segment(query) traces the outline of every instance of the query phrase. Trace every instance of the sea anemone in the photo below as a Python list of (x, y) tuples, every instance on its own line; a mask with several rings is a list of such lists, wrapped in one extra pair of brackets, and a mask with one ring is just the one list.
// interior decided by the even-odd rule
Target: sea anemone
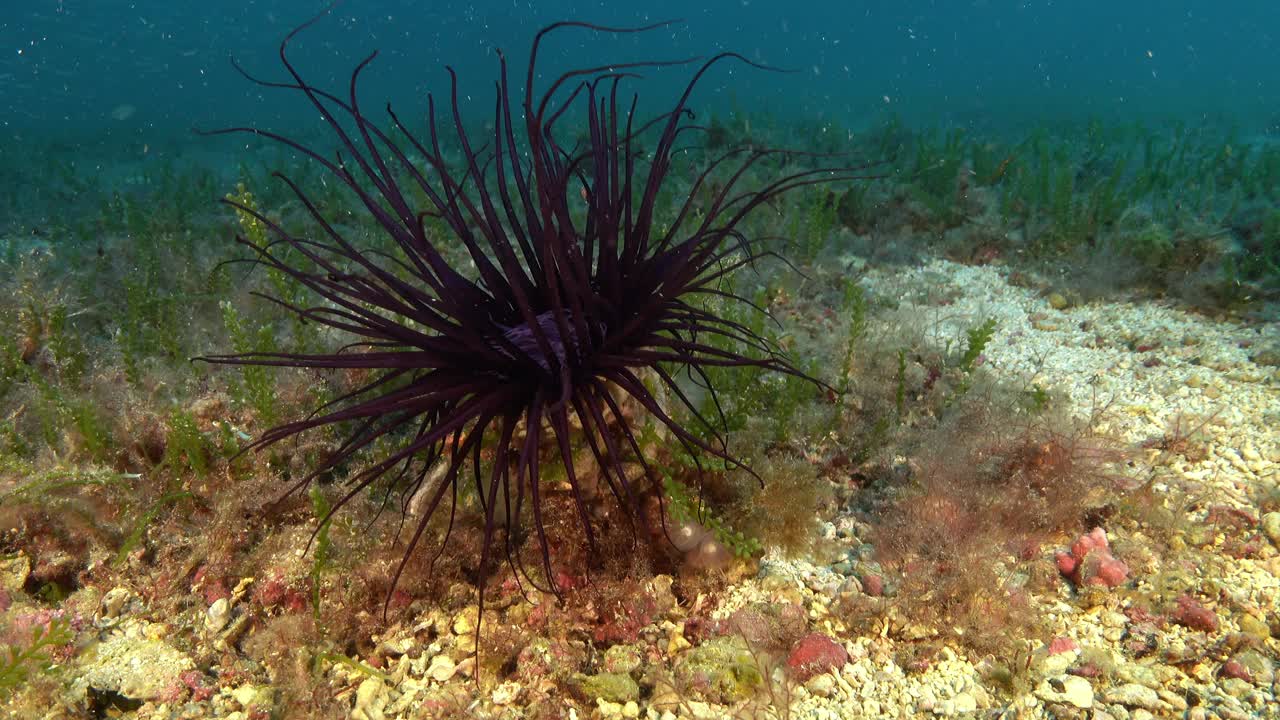
[[(253, 253), (249, 260), (289, 277), (319, 297), (311, 307), (271, 297), (303, 320), (348, 334), (353, 341), (331, 353), (258, 352), (204, 357), (214, 363), (358, 371), (363, 384), (303, 418), (267, 429), (245, 449), (266, 448), (314, 429), (335, 425), (346, 439), (292, 486), (291, 493), (361, 457), (332, 513), (374, 483), (421, 509), (391, 585), (394, 589), (433, 515), (449, 504), (449, 525), (435, 556), (448, 545), (460, 486), (473, 481), (485, 520), (478, 583), (481, 608), (489, 562), (501, 530), (508, 560), (536, 585), (519, 561), (521, 543), (534, 539), (544, 580), (553, 578), (542, 484), (546, 461), (562, 466), (589, 553), (597, 553), (597, 532), (575, 448), (588, 447), (601, 481), (635, 531), (649, 525), (641, 499), (649, 493), (661, 497), (661, 486), (642, 451), (634, 416), (646, 413), (691, 455), (716, 458), (728, 467), (744, 467), (728, 448), (721, 418), (701, 411), (698, 397), (716, 399), (708, 367), (755, 368), (803, 376), (765, 336), (708, 308), (746, 302), (725, 280), (767, 253), (741, 229), (749, 213), (791, 189), (856, 176), (857, 169), (814, 167), (782, 173), (753, 190), (738, 187), (762, 159), (789, 159), (784, 150), (736, 147), (708, 160), (673, 213), (659, 222), (659, 193), (670, 176), (678, 142), (700, 130), (686, 104), (698, 80), (725, 60), (757, 65), (732, 52), (701, 61), (673, 108), (647, 120), (637, 118), (637, 98), (621, 94), (636, 69), (699, 62), (695, 60), (619, 63), (566, 71), (543, 90), (534, 88), (539, 48), (549, 35), (570, 29), (629, 34), (659, 27), (617, 28), (563, 21), (538, 31), (530, 51), (522, 103), (513, 117), (505, 57), (499, 58), (492, 130), (478, 147), (463, 126), (454, 71), (449, 98), (455, 163), (447, 162), (430, 94), (424, 140), (386, 106), (392, 129), (382, 129), (359, 105), (357, 82), (377, 52), (356, 65), (344, 97), (306, 81), (287, 55), (291, 41), (320, 16), (289, 32), (278, 53), (290, 79), (273, 83), (239, 71), (260, 86), (296, 91), (317, 111), (336, 139), (339, 150), (331, 157), (283, 134), (247, 126), (215, 131), (265, 136), (302, 154), (350, 192), (395, 246), (390, 252), (357, 247), (309, 192), (279, 172), (315, 224), (315, 237), (295, 235), (254, 207), (226, 200), (269, 228), (268, 243), (236, 238)], [(586, 132), (573, 147), (562, 143), (557, 126), (571, 111), (584, 113)], [(474, 268), (447, 261), (447, 240)], [(370, 458), (374, 445), (393, 448)]]

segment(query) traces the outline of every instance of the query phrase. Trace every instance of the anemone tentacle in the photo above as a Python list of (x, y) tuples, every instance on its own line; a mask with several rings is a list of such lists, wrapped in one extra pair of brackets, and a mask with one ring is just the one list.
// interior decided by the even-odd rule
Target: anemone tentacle
[[(508, 562), (523, 569), (517, 539), (529, 521), (544, 584), (519, 571), (531, 584), (556, 592), (542, 478), (547, 455), (563, 468), (587, 547), (595, 550), (598, 540), (573, 445), (581, 440), (599, 469), (599, 477), (634, 532), (646, 522), (641, 500), (644, 492), (662, 493), (623, 402), (640, 407), (691, 453), (713, 457), (730, 467), (746, 467), (729, 449), (718, 399), (706, 367), (757, 368), (806, 378), (764, 334), (701, 307), (699, 296), (760, 308), (721, 283), (733, 273), (769, 255), (740, 227), (751, 212), (783, 194), (807, 185), (863, 178), (868, 166), (822, 166), (789, 172), (753, 188), (742, 187), (751, 171), (767, 160), (807, 155), (774, 149), (735, 148), (718, 155), (692, 176), (691, 188), (665, 228), (659, 230), (659, 194), (672, 173), (678, 139), (698, 128), (687, 105), (698, 83), (715, 66), (726, 61), (765, 67), (728, 51), (700, 61), (672, 108), (646, 120), (637, 117), (638, 96), (622, 94), (635, 70), (694, 64), (698, 58), (628, 62), (566, 70), (540, 91), (535, 82), (539, 50), (546, 38), (565, 29), (627, 35), (666, 26), (610, 27), (575, 21), (547, 25), (532, 40), (518, 121), (513, 115), (506, 57), (499, 52), (492, 133), (477, 147), (463, 123), (456, 73), (449, 67), (448, 119), (439, 123), (434, 98), (428, 94), (425, 138), (411, 131), (388, 104), (386, 113), (408, 150), (379, 126), (359, 105), (358, 81), (378, 53), (368, 54), (352, 71), (344, 97), (311, 84), (289, 58), (290, 45), (319, 15), (286, 35), (278, 50), (288, 81), (267, 81), (235, 67), (256, 85), (300, 93), (318, 113), (340, 148), (332, 157), (283, 133), (243, 125), (213, 132), (257, 134), (295, 150), (345, 186), (398, 250), (398, 255), (356, 247), (301, 185), (278, 173), (322, 233), (320, 238), (297, 236), (253, 208), (232, 204), (263, 222), (273, 240), (261, 245), (239, 237), (254, 261), (283, 273), (322, 300), (306, 308), (269, 297), (299, 317), (354, 337), (335, 353), (270, 352), (204, 356), (211, 363), (377, 371), (374, 377), (307, 416), (266, 430), (248, 448), (257, 451), (314, 429), (338, 425), (354, 427), (330, 455), (294, 484), (293, 492), (363, 454), (378, 440), (393, 440), (395, 448), (352, 473), (332, 515), (381, 478), (400, 490), (403, 510), (423, 500), (391, 584), (394, 589), (435, 514), (449, 504), (449, 527), (431, 562), (440, 556), (452, 531), (459, 486), (472, 470), (484, 519), (479, 588), (482, 607), (492, 545), (501, 527)], [(440, 220), (474, 266), (474, 278), (451, 265), (427, 229), (428, 217)], [(554, 125), (583, 104), (586, 138), (568, 149), (558, 141)], [(682, 370), (705, 388), (720, 417), (706, 417), (677, 379)], [(694, 201), (716, 173), (728, 173), (704, 207)], [(447, 161), (439, 125), (448, 125), (460, 162)], [(676, 404), (667, 408), (641, 377), (647, 371)], [(624, 463), (638, 460), (648, 487), (639, 487)], [(649, 157), (639, 157), (638, 141), (657, 135)], [(483, 478), (481, 448), (496, 448)]]

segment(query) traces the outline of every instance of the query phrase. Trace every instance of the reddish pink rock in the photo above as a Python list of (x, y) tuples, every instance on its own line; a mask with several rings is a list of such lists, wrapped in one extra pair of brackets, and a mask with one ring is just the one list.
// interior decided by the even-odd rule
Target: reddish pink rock
[(1085, 579), (1087, 584), (1099, 584), (1111, 588), (1118, 586), (1126, 580), (1129, 572), (1127, 565), (1121, 561), (1113, 557), (1107, 552), (1108, 557), (1100, 557), (1094, 573)]
[(797, 642), (787, 660), (787, 666), (798, 680), (803, 682), (814, 676), (834, 670), (844, 665), (850, 659), (844, 647), (828, 636), (818, 633), (812, 633)]
[(563, 594), (578, 589), (581, 585), (580, 578), (563, 569), (559, 569), (555, 571), (555, 580), (556, 586)]
[(1055, 562), (1061, 574), (1068, 578), (1072, 577), (1075, 573), (1078, 563), (1077, 559), (1069, 552), (1065, 551), (1055, 551)]
[(1094, 663), (1090, 662), (1067, 669), (1068, 674), (1074, 675), (1089, 679), (1100, 677), (1103, 673), (1102, 669)]
[(174, 681), (162, 689), (157, 698), (161, 703), (172, 704), (179, 704), (186, 699), (189, 693), (189, 689), (180, 681)]
[(1231, 659), (1222, 664), (1220, 671), (1222, 677), (1239, 679), (1252, 683), (1253, 681), (1252, 675), (1246, 667), (1235, 659)]
[(392, 592), (388, 605), (389, 608), (397, 610), (407, 607), (412, 603), (413, 596), (403, 590), (397, 589)]
[(1074, 651), (1078, 649), (1078, 644), (1072, 638), (1059, 636), (1053, 639), (1048, 646), (1048, 655), (1054, 655)]
[(209, 699), (213, 694), (213, 689), (205, 684), (203, 677), (199, 671), (191, 670), (182, 673), (180, 676), (181, 682), (192, 692), (191, 699), (196, 702), (202, 702)]
[(882, 596), (884, 591), (883, 580), (879, 575), (873, 574), (868, 574), (861, 577), (861, 582), (864, 592), (868, 595), (874, 597)]
[[(738, 610), (725, 620), (715, 621), (711, 630), (714, 635), (740, 635), (751, 647), (767, 649), (784, 649), (790, 647), (795, 637), (808, 628), (808, 619), (806, 611), (801, 605), (789, 603), (755, 604)], [(685, 637), (696, 644), (691, 635), (696, 635), (697, 627), (691, 632), (689, 620), (685, 620)]]
[(202, 592), (207, 605), (211, 605), (219, 599), (230, 598), (231, 594), (222, 578), (211, 576), (209, 566), (204, 565), (197, 570), (193, 579), (191, 588), (193, 592)]
[(1185, 594), (1177, 598), (1177, 606), (1170, 616), (1172, 621), (1193, 630), (1208, 632), (1216, 632), (1219, 625), (1217, 617), (1213, 611), (1206, 608), (1189, 595)]
[(1080, 536), (1071, 546), (1072, 555), (1080, 560), (1093, 550), (1098, 549), (1109, 550), (1109, 543), (1104, 530), (1100, 527), (1096, 527), (1090, 532)]
[(1113, 588), (1125, 582), (1130, 571), (1126, 564), (1111, 553), (1105, 531), (1098, 526), (1094, 529), (1076, 539), (1072, 544), (1069, 551), (1059, 551), (1055, 553), (1055, 562), (1061, 574), (1078, 586), (1085, 585), (1093, 585)]

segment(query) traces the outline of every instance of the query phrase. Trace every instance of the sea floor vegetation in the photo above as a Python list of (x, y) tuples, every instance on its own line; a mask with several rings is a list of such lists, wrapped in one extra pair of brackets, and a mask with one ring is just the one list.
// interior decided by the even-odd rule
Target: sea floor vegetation
[[(592, 549), (581, 536), (576, 498), (605, 526), (612, 500), (581, 439), (578, 488), (549, 468), (542, 478), (553, 593), (530, 586), (507, 565), (479, 566), (487, 531), (479, 484), (460, 483), (456, 513), (424, 520), (438, 538), (451, 526), (446, 553), (421, 546), (392, 585), (423, 499), (385, 500), (376, 486), (331, 515), (344, 483), (393, 447), (390, 437), (325, 473), (303, 494), (283, 491), (331, 458), (344, 439), (335, 429), (242, 454), (260, 433), (370, 382), (359, 369), (216, 367), (189, 361), (214, 352), (332, 353), (348, 339), (254, 295), (314, 302), (286, 272), (231, 263), (234, 234), (269, 243), (254, 213), (305, 234), (316, 222), (269, 172), (288, 167), (300, 184), (326, 189), (296, 157), (250, 140), (251, 153), (209, 140), (206, 160), (180, 160), (182, 144), (54, 146), (26, 137), (0, 171), (0, 186), (25, 188), (0, 204), (0, 715), (17, 718), (482, 718), (1267, 717), (1280, 699), (1280, 343), (1280, 138), (1243, 136), (1218, 126), (1089, 124), (991, 133), (910, 127), (894, 119), (816, 134), (791, 121), (736, 112), (711, 119), (699, 145), (680, 152), (656, 204), (668, 223), (691, 191), (701, 161), (731, 146), (790, 147), (887, 161), (875, 179), (806, 189), (778, 199), (748, 222), (789, 263), (764, 261), (734, 276), (732, 290), (770, 313), (711, 300), (706, 308), (767, 338), (821, 385), (756, 368), (710, 369), (730, 447), (754, 472), (692, 454), (637, 408), (629, 418), (652, 474), (651, 512), (663, 507), (671, 534), (637, 546), (628, 532), (601, 533)], [(317, 199), (360, 246), (382, 243), (374, 223), (339, 191)], [(808, 167), (802, 155), (752, 169), (745, 183)], [(461, 268), (467, 252), (434, 226), (442, 253)], [(487, 576), (481, 634), (477, 586)]]

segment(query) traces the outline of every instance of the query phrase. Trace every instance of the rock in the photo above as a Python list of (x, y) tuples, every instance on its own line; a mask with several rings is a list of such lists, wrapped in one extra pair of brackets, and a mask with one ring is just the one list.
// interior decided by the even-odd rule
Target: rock
[(1123, 705), (1132, 708), (1139, 708), (1154, 711), (1166, 709), (1166, 705), (1158, 696), (1155, 690), (1137, 683), (1125, 683), (1109, 689), (1105, 692), (1104, 697), (1108, 703)]
[(441, 683), (446, 682), (452, 678), (457, 670), (456, 665), (452, 658), (447, 655), (442, 653), (433, 657), (427, 671), (427, 676)]
[(206, 612), (205, 623), (205, 627), (211, 634), (215, 634), (221, 631), (229, 622), (231, 615), (231, 609), (229, 599), (224, 597), (217, 600), (212, 603)]
[(11, 593), (21, 592), (25, 586), (31, 570), (30, 560), (22, 552), (12, 556), (0, 557), (0, 591)]
[(674, 719), (674, 712), (680, 710), (685, 700), (685, 696), (675, 689), (669, 682), (659, 681), (655, 685), (649, 699), (649, 707), (664, 716), (671, 714)]
[(408, 716), (410, 709), (420, 707), (423, 703), (419, 696), (425, 686), (412, 679), (406, 681), (402, 678), (398, 683), (393, 685), (400, 695), (390, 702), (383, 710), (384, 715), (395, 717), (400, 716)]
[(582, 668), (586, 660), (585, 649), (580, 642), (575, 644), (562, 639), (535, 638), (520, 650), (517, 657), (514, 679), (522, 682), (527, 686), (537, 686), (549, 680), (558, 681), (565, 680), (571, 675)]
[(669, 575), (661, 574), (656, 576), (650, 581), (648, 588), (654, 603), (656, 612), (661, 615), (666, 615), (679, 603), (672, 590), (674, 579)]
[(1062, 294), (1057, 292), (1053, 292), (1048, 295), (1046, 299), (1050, 307), (1056, 310), (1063, 310), (1070, 307), (1070, 303), (1066, 297)]
[(242, 614), (237, 616), (214, 642), (214, 647), (222, 651), (228, 651), (238, 642), (240, 637), (246, 632), (249, 626), (250, 618), (250, 614)]
[(500, 706), (511, 704), (516, 701), (523, 687), (520, 683), (513, 681), (508, 681), (500, 684), (493, 692), (491, 697), (494, 704)]
[(635, 646), (629, 645), (613, 645), (605, 651), (603, 666), (606, 672), (615, 673), (631, 673), (640, 667), (643, 661), (641, 650)]
[(669, 635), (667, 648), (667, 654), (671, 656), (677, 655), (684, 650), (692, 647), (692, 643), (684, 636), (685, 628), (685, 623), (682, 622), (677, 624), (673, 625)]
[(1254, 354), (1250, 359), (1256, 364), (1260, 366), (1280, 367), (1280, 348), (1265, 348)]
[(1261, 519), (1261, 529), (1268, 539), (1278, 548), (1280, 548), (1280, 511), (1272, 511), (1263, 515)]
[[(977, 708), (977, 701), (975, 697), (967, 692), (961, 692), (953, 697), (954, 709), (957, 714), (968, 714), (976, 712)], [(1092, 694), (1090, 691), (1090, 699)]]
[(604, 672), (593, 675), (575, 674), (570, 681), (587, 697), (619, 704), (639, 699), (640, 690), (639, 686), (629, 674)]
[(1254, 690), (1252, 683), (1244, 679), (1228, 677), (1220, 681), (1220, 686), (1225, 693), (1234, 698), (1241, 699), (1245, 697)]
[(787, 666), (798, 680), (804, 681), (816, 675), (829, 672), (842, 666), (849, 660), (848, 654), (844, 647), (828, 636), (818, 633), (812, 633), (796, 643), (786, 661)]
[(351, 720), (384, 720), (384, 710), (388, 701), (388, 695), (386, 686), (380, 678), (369, 677), (360, 684), (356, 692), (354, 705), (350, 714)]
[(1264, 687), (1272, 685), (1275, 679), (1274, 662), (1264, 654), (1256, 650), (1246, 650), (1239, 653), (1231, 662), (1237, 663), (1247, 674), (1246, 678), (1259, 685)]
[(476, 628), (478, 616), (478, 608), (473, 605), (466, 608), (457, 614), (453, 619), (451, 628), (453, 633), (461, 636), (472, 635)]
[(1046, 677), (1064, 675), (1071, 666), (1075, 664), (1081, 653), (1077, 646), (1069, 650), (1054, 651), (1055, 640), (1049, 647), (1048, 653), (1038, 664), (1039, 675)]
[(1157, 695), (1175, 711), (1180, 712), (1185, 712), (1188, 707), (1187, 701), (1179, 694), (1170, 690), (1161, 688), (1157, 690)]
[(1151, 667), (1136, 663), (1126, 662), (1115, 666), (1114, 671), (1116, 682), (1123, 683), (1136, 683), (1154, 689), (1159, 689), (1162, 685), (1159, 674)]
[(746, 643), (740, 636), (721, 636), (709, 640), (687, 652), (675, 667), (676, 687), (697, 688), (707, 700), (723, 704), (730, 704), (751, 697), (764, 682), (759, 665)]
[(831, 673), (823, 673), (810, 678), (804, 685), (805, 689), (815, 696), (824, 698), (831, 697), (834, 693), (836, 686), (836, 681), (834, 677)]
[(855, 577), (847, 577), (837, 589), (835, 599), (839, 601), (853, 601), (862, 591), (861, 583)]
[(634, 701), (629, 701), (625, 703), (615, 703), (602, 699), (598, 699), (597, 702), (598, 713), (600, 718), (622, 718), (627, 719), (638, 718), (640, 714), (639, 705)]
[(1045, 679), (1036, 689), (1034, 694), (1045, 702), (1066, 704), (1083, 709), (1090, 709), (1094, 703), (1094, 691), (1090, 682), (1085, 678), (1073, 675), (1063, 675)]
[(1254, 638), (1264, 643), (1271, 637), (1270, 627), (1263, 620), (1253, 615), (1245, 614), (1240, 617), (1239, 624), (1241, 632)]
[(410, 654), (417, 647), (417, 642), (415, 638), (411, 636), (404, 636), (404, 637), (385, 639), (380, 642), (378, 646), (378, 651), (389, 657), (398, 657)]
[(247, 710), (256, 709), (269, 711), (274, 704), (275, 696), (275, 690), (269, 686), (264, 685), (246, 684), (236, 688), (231, 692), (232, 698)]
[(196, 668), (191, 658), (160, 640), (116, 634), (111, 636), (86, 653), (82, 675), (87, 687), (104, 692), (116, 693), (130, 699), (143, 701), (157, 699), (168, 690), (181, 684), (181, 674)]
[(128, 588), (122, 587), (115, 587), (106, 593), (103, 597), (100, 604), (100, 616), (104, 619), (115, 619), (121, 615), (125, 606), (132, 597), (132, 593)]

